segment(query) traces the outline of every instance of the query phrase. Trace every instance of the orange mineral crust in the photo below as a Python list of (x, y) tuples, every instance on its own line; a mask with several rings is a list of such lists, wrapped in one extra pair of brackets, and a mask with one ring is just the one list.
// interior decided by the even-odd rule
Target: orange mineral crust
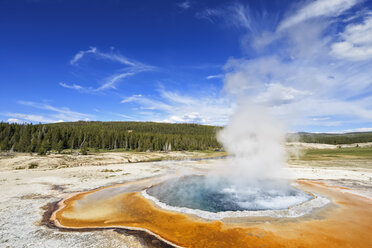
[(372, 200), (349, 193), (344, 193), (342, 189), (311, 181), (299, 181), (300, 187), (304, 190), (321, 194), (332, 200), (333, 205), (303, 218), (271, 219), (262, 220), (245, 218), (243, 222), (238, 220), (234, 224), (221, 221), (206, 221), (184, 214), (167, 211), (156, 207), (153, 203), (141, 196), (140, 192), (120, 193), (105, 198), (93, 196), (98, 190), (75, 195), (63, 202), (60, 208), (54, 215), (54, 219), (58, 225), (70, 228), (83, 228), (116, 227), (144, 229), (176, 245), (184, 247), (372, 247)]

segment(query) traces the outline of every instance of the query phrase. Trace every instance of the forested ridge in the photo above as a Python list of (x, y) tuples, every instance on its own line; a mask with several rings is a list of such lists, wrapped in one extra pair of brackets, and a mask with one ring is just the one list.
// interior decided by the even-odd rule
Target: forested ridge
[(317, 133), (311, 133), (299, 132), (301, 133), (294, 134), (301, 142), (310, 143), (332, 144), (338, 145), (339, 144), (348, 144), (359, 143), (372, 142), (372, 132), (361, 132), (345, 133), (339, 134)]
[[(60, 152), (66, 149), (81, 149), (84, 153), (88, 150), (106, 150), (121, 149), (135, 151), (171, 151), (194, 150), (210, 150), (219, 149), (223, 146), (216, 140), (216, 132), (222, 128), (220, 127), (194, 124), (177, 124), (146, 122), (118, 122), (81, 121), (77, 122), (70, 122), (47, 124), (32, 124), (0, 123), (0, 151), (31, 152), (37, 152), (40, 154), (44, 154), (49, 151), (55, 151)], [(362, 142), (372, 142), (372, 132), (363, 132), (361, 133), (332, 134), (297, 133), (288, 135), (289, 140), (294, 135), (302, 142), (313, 143), (336, 144), (348, 144)]]
[(80, 121), (78, 122), (71, 122), (33, 125), (33, 124), (0, 123), (0, 147), (1, 151), (31, 152), (37, 152), (41, 154), (51, 150), (60, 152), (65, 149), (100, 149), (109, 150), (121, 148), (126, 150), (145, 151), (195, 150), (208, 150), (221, 148), (221, 146), (216, 139), (216, 132), (220, 127), (192, 124), (176, 124), (145, 122), (100, 122), (96, 121), (90, 122)]

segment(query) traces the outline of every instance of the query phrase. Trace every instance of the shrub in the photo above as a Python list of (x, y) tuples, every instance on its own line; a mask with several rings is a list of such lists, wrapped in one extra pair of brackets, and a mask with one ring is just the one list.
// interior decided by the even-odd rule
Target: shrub
[(46, 155), (46, 150), (42, 147), (40, 147), (38, 151), (38, 155)]
[(84, 147), (81, 147), (80, 152), (82, 155), (87, 155), (88, 154), (88, 150), (86, 146), (82, 146)]
[(34, 169), (38, 167), (39, 165), (39, 164), (35, 162), (31, 162), (29, 165), (28, 169)]

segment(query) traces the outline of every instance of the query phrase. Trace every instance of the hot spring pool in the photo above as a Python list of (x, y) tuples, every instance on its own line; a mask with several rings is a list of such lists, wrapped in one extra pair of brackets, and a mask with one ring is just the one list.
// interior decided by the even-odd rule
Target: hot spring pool
[(152, 197), (156, 198), (159, 202), (164, 203), (169, 206), (182, 208), (195, 209), (216, 213), (226, 211), (246, 211), (279, 210), (288, 208), (310, 200), (313, 196), (289, 185), (289, 182), (277, 180), (255, 180), (250, 182), (238, 183), (232, 183), (226, 180), (220, 179), (211, 180), (204, 176), (187, 176), (175, 179), (172, 179), (146, 189), (146, 193)]

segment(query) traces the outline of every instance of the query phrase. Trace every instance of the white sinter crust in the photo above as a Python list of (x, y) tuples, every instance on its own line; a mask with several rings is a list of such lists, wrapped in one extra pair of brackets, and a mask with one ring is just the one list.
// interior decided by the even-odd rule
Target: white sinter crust
[(289, 218), (295, 218), (303, 216), (310, 213), (313, 209), (320, 208), (330, 203), (330, 200), (324, 197), (317, 194), (312, 194), (313, 198), (310, 200), (286, 209), (278, 210), (249, 211), (233, 211), (211, 212), (198, 209), (192, 209), (184, 207), (177, 207), (168, 205), (158, 200), (157, 198), (150, 195), (145, 190), (141, 191), (142, 196), (149, 200), (150, 200), (160, 207), (167, 210), (179, 212), (187, 214), (195, 215), (202, 218), (210, 220), (221, 220), (225, 218), (257, 217)]

